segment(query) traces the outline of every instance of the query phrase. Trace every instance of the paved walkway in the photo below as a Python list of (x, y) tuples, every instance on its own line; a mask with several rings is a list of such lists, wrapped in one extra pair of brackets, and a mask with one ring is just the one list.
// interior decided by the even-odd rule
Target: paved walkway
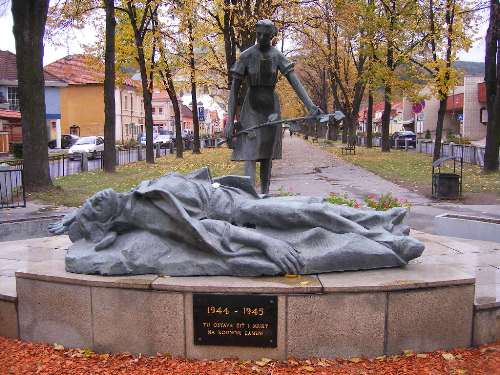
[(433, 218), (440, 214), (449, 212), (500, 219), (500, 205), (466, 205), (447, 202), (446, 203), (436, 202), (417, 193), (388, 181), (360, 167), (350, 164), (317, 146), (310, 143), (297, 136), (289, 137), (286, 132), (283, 142), (283, 159), (275, 162), (273, 166), (273, 178), (270, 190), (274, 193), (281, 191), (306, 195), (324, 197), (330, 193), (345, 194), (360, 201), (368, 194), (375, 194), (390, 193), (396, 198), (408, 200), (412, 206), (408, 219), (409, 225), (413, 228), (429, 233), (434, 233)]
[(310, 143), (297, 136), (289, 138), (286, 133), (283, 144), (283, 159), (275, 162), (273, 166), (273, 179), (271, 190), (276, 193), (280, 188), (284, 191), (323, 197), (332, 192), (339, 194), (346, 194), (361, 201), (367, 194), (391, 193), (395, 197), (405, 199), (414, 204), (428, 204), (430, 200), (418, 194), (384, 179), (362, 168), (348, 163), (315, 145)]

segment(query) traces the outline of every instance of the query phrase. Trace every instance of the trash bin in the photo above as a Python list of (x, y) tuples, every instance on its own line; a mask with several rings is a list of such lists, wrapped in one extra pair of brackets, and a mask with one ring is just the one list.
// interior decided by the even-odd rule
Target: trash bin
[[(433, 162), (432, 173), (432, 196), (436, 199), (460, 199), (462, 191), (463, 158), (451, 156), (441, 158)], [(453, 172), (442, 172), (441, 169), (445, 166), (445, 162), (453, 160)], [(460, 160), (460, 175), (457, 171), (456, 162)]]

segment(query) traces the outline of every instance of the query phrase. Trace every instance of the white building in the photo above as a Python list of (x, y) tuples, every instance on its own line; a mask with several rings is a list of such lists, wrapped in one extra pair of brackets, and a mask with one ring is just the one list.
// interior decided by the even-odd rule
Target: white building
[[(466, 76), (463, 81), (463, 85), (454, 87), (447, 99), (447, 107), (443, 124), (444, 138), (449, 134), (458, 135), (480, 143), (485, 140), (486, 134), (487, 115), (486, 104), (486, 94), (484, 81), (483, 77)], [(434, 139), (439, 107), (439, 99), (432, 97), (424, 101), (424, 109), (420, 112), (415, 114), (416, 133), (423, 136), (428, 130)], [(428, 94), (428, 88), (423, 94)]]

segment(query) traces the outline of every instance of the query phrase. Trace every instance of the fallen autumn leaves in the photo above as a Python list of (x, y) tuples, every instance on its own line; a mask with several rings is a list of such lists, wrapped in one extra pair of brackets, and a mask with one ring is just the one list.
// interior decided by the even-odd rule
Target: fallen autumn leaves
[(37, 344), (0, 337), (0, 374), (103, 374), (207, 374), (271, 374), (275, 375), (294, 374), (382, 374), (386, 375), (397, 374), (454, 374), (458, 375), (471, 374), (480, 374), (489, 375), (500, 374), (500, 342), (479, 348), (457, 349), (450, 351), (439, 351), (418, 355), (408, 350), (397, 356), (383, 356), (372, 359), (353, 358), (332, 360), (322, 359), (275, 361), (265, 358), (255, 361), (228, 360), (194, 361), (173, 358), (168, 355), (158, 355), (153, 357), (125, 354), (96, 354), (87, 349), (66, 349), (60, 345)]

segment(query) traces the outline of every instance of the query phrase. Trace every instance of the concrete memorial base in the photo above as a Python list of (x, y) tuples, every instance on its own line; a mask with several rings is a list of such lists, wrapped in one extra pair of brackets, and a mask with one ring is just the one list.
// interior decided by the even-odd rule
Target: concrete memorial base
[[(0, 335), (30, 341), (62, 344), (66, 347), (89, 348), (98, 352), (125, 352), (150, 354), (163, 353), (196, 359), (237, 357), (243, 359), (258, 359), (264, 357), (283, 360), (289, 357), (342, 357), (391, 355), (407, 350), (421, 352), (482, 344), (500, 339), (499, 318), (500, 304), (495, 298), (483, 297), (482, 304), (475, 303), (475, 279), (465, 266), (457, 264), (463, 254), (444, 262), (446, 252), (458, 243), (456, 239), (421, 234), (417, 236), (425, 242), (428, 256), (403, 268), (336, 273), (290, 277), (174, 277), (151, 275), (124, 277), (105, 277), (67, 273), (64, 269), (64, 260), (59, 251), (52, 259), (31, 262), (15, 273), (16, 291), (0, 292)], [(276, 344), (271, 347), (197, 345), (194, 333), (193, 294), (275, 296), (277, 301), (276, 324)], [(54, 241), (61, 245), (61, 237), (52, 237)]]

